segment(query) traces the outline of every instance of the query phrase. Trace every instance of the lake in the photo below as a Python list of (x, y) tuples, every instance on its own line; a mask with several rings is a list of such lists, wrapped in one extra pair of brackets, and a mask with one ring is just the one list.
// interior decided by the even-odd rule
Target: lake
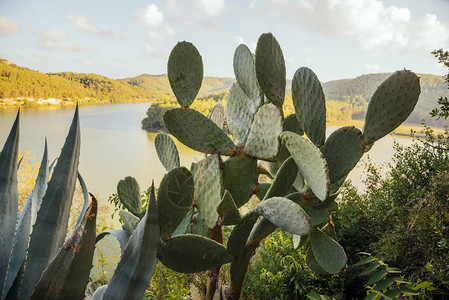
[[(124, 104), (112, 104), (92, 105), (80, 107), (81, 149), (79, 169), (88, 187), (89, 191), (96, 195), (99, 202), (99, 216), (106, 220), (108, 226), (119, 228), (116, 217), (114, 222), (109, 218), (110, 212), (107, 200), (110, 195), (116, 192), (116, 187), (119, 180), (131, 175), (137, 179), (142, 190), (149, 187), (153, 178), (157, 187), (166, 171), (159, 161), (154, 146), (154, 138), (156, 134), (147, 132), (141, 129), (141, 121), (146, 115), (150, 103), (126, 103)], [(58, 156), (65, 140), (75, 108), (52, 109), (52, 106), (42, 108), (22, 108), (20, 122), (20, 152), (29, 149), (30, 157), (36, 156), (36, 161), (40, 162), (44, 146), (44, 138), (48, 140), (50, 161)], [(92, 277), (98, 279), (101, 273), (110, 279), (120, 254), (118, 245), (113, 238), (107, 237), (97, 246)], [(412, 143), (411, 139), (386, 136), (375, 144), (368, 153), (372, 162), (378, 164), (389, 163), (394, 152), (393, 146), (394, 140), (407, 146)], [(0, 147), (4, 144), (18, 109), (0, 109)], [(191, 163), (203, 159), (203, 155), (177, 143), (180, 154), (181, 164), (189, 168)], [(362, 188), (363, 171), (363, 164), (367, 159), (366, 153), (357, 167), (350, 173), (349, 177), (357, 187)], [(100, 252), (107, 257), (108, 264), (104, 267), (100, 262)], [(328, 127), (328, 135), (339, 127)]]

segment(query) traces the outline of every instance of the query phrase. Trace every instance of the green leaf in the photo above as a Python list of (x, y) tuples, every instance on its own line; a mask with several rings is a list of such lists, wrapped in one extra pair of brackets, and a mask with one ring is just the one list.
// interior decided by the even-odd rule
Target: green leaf
[(306, 67), (301, 67), (295, 73), (292, 82), (292, 96), (295, 112), (302, 128), (312, 142), (318, 147), (324, 144), (326, 127), (326, 115), (325, 96), (320, 82), (315, 73), (310, 69)]
[(386, 271), (389, 273), (401, 273), (403, 272), (399, 269), (394, 267), (390, 267), (386, 268)]
[(218, 153), (222, 155), (226, 155), (236, 148), (234, 144), (226, 134), (211, 120), (195, 110), (186, 108), (175, 108), (165, 112), (164, 117), (164, 123), (171, 134), (177, 138), (180, 142), (194, 150), (208, 154)]
[(109, 282), (108, 287), (104, 295), (103, 299), (119, 299), (140, 300), (149, 284), (157, 263), (156, 254), (157, 245), (160, 241), (160, 234), (158, 218), (158, 209), (154, 192), (154, 182), (151, 188), (149, 203), (145, 215), (133, 233), (119, 262), (113, 276)]
[(284, 131), (280, 136), (282, 142), (291, 154), (308, 185), (317, 197), (319, 199), (323, 201), (327, 198), (329, 191), (330, 184), (328, 167), (323, 155), (318, 148), (314, 146), (311, 142), (292, 132)]
[(31, 300), (49, 299), (81, 299), (84, 297), (86, 288), (89, 278), (95, 247), (95, 233), (96, 227), (97, 205), (96, 199), (92, 196), (92, 201), (85, 213), (81, 221), (74, 231), (72, 235), (58, 252), (45, 270), (36, 286), (31, 296)]
[(388, 290), (388, 291), (384, 293), (384, 296), (391, 299), (395, 299), (399, 297), (401, 293), (401, 288), (393, 288), (395, 289)]
[(279, 44), (271, 33), (264, 33), (259, 37), (256, 49), (255, 58), (255, 66), (257, 79), (261, 89), (270, 101), (277, 106), (282, 106), (284, 101), (286, 84), (286, 69), (283, 54)]
[(371, 276), (369, 280), (366, 284), (368, 285), (372, 285), (372, 284), (376, 283), (385, 278), (385, 277), (388, 273), (384, 270), (379, 270)]
[(365, 257), (360, 260), (360, 261), (355, 264), (354, 265), (354, 266), (358, 266), (370, 263), (371, 262), (375, 261), (375, 258), (371, 256), (367, 256), (369, 257)]
[(263, 201), (256, 206), (255, 212), (263, 216), (273, 224), (291, 233), (299, 235), (304, 235), (308, 234), (311, 228), (311, 221), (301, 206), (284, 197), (274, 197)]
[(170, 136), (163, 132), (161, 132), (156, 135), (154, 142), (155, 148), (156, 148), (156, 152), (160, 161), (166, 170), (169, 171), (180, 166), (180, 162), (179, 155), (177, 148), (174, 142)]
[(163, 178), (159, 187), (157, 199), (158, 208), (161, 232), (161, 238), (165, 240), (169, 239), (189, 210), (192, 204), (194, 195), (194, 182), (192, 174), (189, 170), (183, 167), (170, 170)]
[(35, 222), (31, 236), (23, 279), (22, 289), (20, 293), (20, 299), (27, 299), (31, 296), (32, 288), (39, 280), (43, 272), (64, 242), (66, 235), (71, 206), (77, 177), (77, 170), (79, 161), (80, 141), (79, 119), (77, 106), (74, 116), (68, 135), (57, 162), (50, 180)]
[(420, 292), (413, 289), (411, 289), (407, 287), (401, 287), (400, 289), (401, 293), (403, 293), (405, 295), (418, 295), (422, 294)]
[(245, 148), (248, 155), (261, 159), (272, 159), (279, 153), (279, 144), (278, 137), (282, 130), (282, 112), (277, 107), (270, 103), (262, 105), (256, 113), (250, 130)]
[(313, 252), (315, 258), (320, 267), (321, 267), (327, 272), (331, 274), (336, 274), (340, 272), (345, 266), (347, 260), (346, 255), (343, 249), (336, 241), (326, 234), (318, 229), (316, 228), (311, 230), (310, 234), (311, 248)]
[[(6, 279), (11, 251), (13, 246), (16, 222), (17, 222), (18, 204), (17, 179), (17, 168), (19, 136), (19, 111), (6, 141), (0, 155), (0, 240), (0, 285), (3, 289)], [(8, 292), (2, 290), (2, 294)]]
[(202, 57), (194, 45), (189, 42), (184, 41), (182, 42), (178, 42), (176, 46), (171, 51), (168, 62), (168, 78), (172, 89), (177, 99), (178, 103), (182, 106), (189, 106), (192, 104), (200, 89), (203, 77), (203, 68)]
[(119, 198), (122, 203), (131, 213), (137, 217), (139, 217), (141, 213), (142, 209), (141, 203), (140, 188), (137, 181), (134, 177), (128, 176), (121, 180), (120, 180), (117, 186), (117, 193)]
[(384, 279), (375, 285), (373, 289), (377, 291), (381, 291), (385, 290), (391, 286), (394, 282), (395, 281), (391, 278), (386, 278)]
[(172, 239), (162, 243), (158, 246), (157, 255), (158, 259), (166, 266), (178, 272), (185, 273), (196, 273), (231, 262), (231, 257), (224, 246), (208, 238), (199, 235), (191, 234), (187, 234), (185, 235), (174, 236)]
[(374, 271), (381, 266), (376, 262), (373, 262), (369, 264), (365, 270), (360, 273), (360, 275), (366, 275)]

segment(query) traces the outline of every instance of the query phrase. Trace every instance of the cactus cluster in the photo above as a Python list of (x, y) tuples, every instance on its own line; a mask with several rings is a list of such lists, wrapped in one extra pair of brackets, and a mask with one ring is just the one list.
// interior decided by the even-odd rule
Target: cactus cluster
[[(294, 234), (295, 245), (304, 247), (309, 268), (319, 274), (336, 274), (346, 266), (345, 250), (338, 244), (330, 215), (338, 208), (335, 200), (340, 186), (365, 152), (369, 150), (373, 143), (393, 130), (404, 121), (414, 108), (420, 92), (419, 79), (414, 73), (406, 70), (396, 72), (382, 83), (375, 92), (369, 105), (363, 132), (354, 127), (344, 127), (337, 130), (326, 139), (326, 116), (325, 97), (319, 80), (311, 69), (304, 67), (297, 70), (292, 81), (292, 92), (295, 114), (284, 116), (282, 108), (286, 87), (286, 72), (282, 49), (271, 33), (261, 34), (254, 56), (245, 45), (238, 46), (234, 55), (234, 70), (237, 81), (231, 88), (227, 102), (225, 116), (223, 107), (216, 107), (208, 118), (189, 107), (198, 93), (203, 75), (202, 59), (197, 49), (189, 42), (179, 42), (171, 53), (168, 64), (168, 75), (171, 86), (181, 107), (168, 110), (164, 116), (165, 125), (171, 135), (190, 148), (206, 154), (205, 158), (188, 169), (180, 166), (176, 145), (166, 133), (159, 133), (154, 141), (158, 155), (167, 172), (160, 185), (157, 200), (161, 233), (161, 241), (157, 248), (157, 257), (165, 265), (177, 271), (189, 273), (203, 271), (216, 272), (221, 265), (230, 263), (230, 284), (226, 287), (217, 286), (219, 298), (238, 299), (250, 261), (261, 241), (278, 227)], [(239, 210), (254, 194), (262, 201), (245, 215), (241, 215)], [(226, 244), (222, 245), (221, 226), (234, 226)], [(261, 173), (274, 178), (271, 184), (258, 182)], [(271, 173), (259, 165), (261, 160), (269, 164)], [(225, 119), (232, 137), (222, 130)], [(211, 288), (217, 283), (209, 276)]]

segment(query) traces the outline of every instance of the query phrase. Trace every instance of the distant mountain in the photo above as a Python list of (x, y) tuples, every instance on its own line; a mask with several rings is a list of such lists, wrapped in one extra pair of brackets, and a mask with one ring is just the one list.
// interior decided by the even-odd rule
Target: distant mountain
[[(326, 96), (326, 100), (331, 100), (355, 103), (369, 102), (373, 93), (376, 89), (391, 73), (379, 73), (375, 74), (370, 74), (359, 76), (353, 79), (345, 79), (326, 82), (322, 84), (324, 92)], [(437, 122), (429, 116), (429, 111), (437, 106), (437, 98), (444, 96), (449, 97), (449, 92), (448, 87), (442, 76), (426, 74), (416, 74), (420, 77), (421, 93), (419, 99), (414, 111), (410, 116), (407, 121), (411, 123), (420, 123), (424, 118), (429, 125), (443, 125), (443, 122)], [(356, 118), (364, 118), (363, 113)]]
[[(174, 96), (169, 83), (168, 79), (167, 74), (159, 75), (155, 75), (143, 74), (138, 76), (129, 78), (121, 79), (119, 81), (128, 83), (133, 86), (137, 86), (144, 89), (152, 91), (157, 91), (169, 96)], [(232, 85), (236, 80), (233, 78), (211, 77), (204, 77), (203, 79), (201, 88), (199, 92), (198, 97), (204, 97), (211, 94), (217, 94), (229, 90)]]

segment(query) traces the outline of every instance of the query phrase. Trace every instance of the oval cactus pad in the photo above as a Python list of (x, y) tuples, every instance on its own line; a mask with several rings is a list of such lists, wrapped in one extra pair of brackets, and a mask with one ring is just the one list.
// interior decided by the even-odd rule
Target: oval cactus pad
[(220, 103), (219, 103), (215, 105), (211, 111), (209, 117), (220, 129), (222, 129), (226, 118), (225, 110), (224, 106)]
[(282, 113), (277, 107), (270, 103), (262, 105), (255, 115), (251, 129), (249, 133), (247, 143), (245, 147), (246, 149), (246, 153), (251, 156), (262, 159), (269, 159), (273, 158), (278, 154), (279, 146), (278, 136), (282, 131)]
[(235, 144), (242, 143), (246, 143), (249, 132), (253, 121), (254, 115), (258, 107), (259, 101), (257, 98), (251, 98), (246, 95), (243, 91), (238, 83), (234, 83), (230, 90), (227, 101), (226, 110), (228, 126), (234, 138)]
[(158, 247), (157, 254), (157, 258), (166, 266), (178, 272), (187, 273), (195, 273), (204, 271), (221, 265), (230, 262), (231, 258), (224, 246), (208, 238), (199, 235), (191, 234), (176, 236), (166, 242), (161, 243)]
[(255, 63), (254, 56), (246, 45), (242, 44), (237, 47), (234, 53), (233, 63), (234, 71), (235, 76), (238, 83), (246, 95), (251, 98), (256, 99), (260, 97), (260, 93), (261, 91), (258, 84), (255, 71)]
[(256, 206), (255, 212), (261, 215), (275, 225), (291, 233), (299, 235), (304, 235), (308, 234), (311, 228), (311, 220), (301, 206), (284, 197), (274, 197), (263, 201)]
[(324, 144), (326, 127), (326, 117), (325, 96), (320, 81), (312, 70), (303, 66), (295, 72), (292, 83), (292, 97), (296, 114), (302, 128), (312, 142), (318, 147)]
[(328, 138), (325, 143), (320, 149), (324, 156), (328, 164), (330, 181), (333, 183), (346, 176), (356, 165), (362, 156), (364, 151), (364, 141), (363, 136), (359, 129), (352, 126), (340, 128), (332, 133)]
[(123, 204), (130, 212), (136, 216), (140, 215), (142, 209), (141, 205), (140, 188), (137, 181), (134, 177), (128, 176), (121, 180), (120, 180), (117, 186), (117, 193), (119, 198)]
[(222, 155), (226, 155), (229, 151), (233, 150), (235, 146), (231, 139), (211, 120), (205, 116), (193, 109), (185, 108), (177, 108), (166, 111), (163, 117), (165, 125), (171, 134), (177, 138), (180, 142), (197, 151), (205, 153), (219, 153)]
[(184, 41), (178, 43), (171, 51), (168, 62), (168, 77), (170, 84), (179, 104), (184, 107), (192, 104), (200, 89), (203, 77), (203, 67), (202, 58), (195, 46), (189, 42)]
[(154, 143), (158, 157), (160, 161), (166, 170), (169, 171), (180, 166), (180, 162), (179, 155), (177, 148), (174, 142), (170, 136), (163, 132), (159, 132), (155, 138)]
[(331, 274), (336, 274), (340, 272), (345, 266), (347, 260), (346, 255), (343, 249), (338, 243), (325, 233), (315, 227), (310, 233), (311, 248), (313, 252), (313, 256), (320, 267), (327, 272)]
[(407, 70), (397, 71), (385, 80), (375, 91), (369, 103), (363, 130), (363, 135), (367, 144), (372, 144), (398, 127), (403, 122), (404, 122), (413, 110), (418, 100), (420, 93), (420, 85), (418, 76), (412, 72)]
[(284, 131), (286, 132), (281, 133), (280, 138), (282, 142), (287, 148), (298, 166), (299, 170), (316, 197), (323, 201), (327, 198), (329, 190), (330, 184), (328, 167), (323, 155), (319, 149), (308, 140), (292, 132)]
[(270, 101), (277, 106), (282, 106), (284, 101), (286, 84), (286, 69), (283, 54), (279, 44), (275, 38), (271, 33), (265, 33), (260, 36), (257, 44), (255, 56), (256, 74), (259, 86)]

